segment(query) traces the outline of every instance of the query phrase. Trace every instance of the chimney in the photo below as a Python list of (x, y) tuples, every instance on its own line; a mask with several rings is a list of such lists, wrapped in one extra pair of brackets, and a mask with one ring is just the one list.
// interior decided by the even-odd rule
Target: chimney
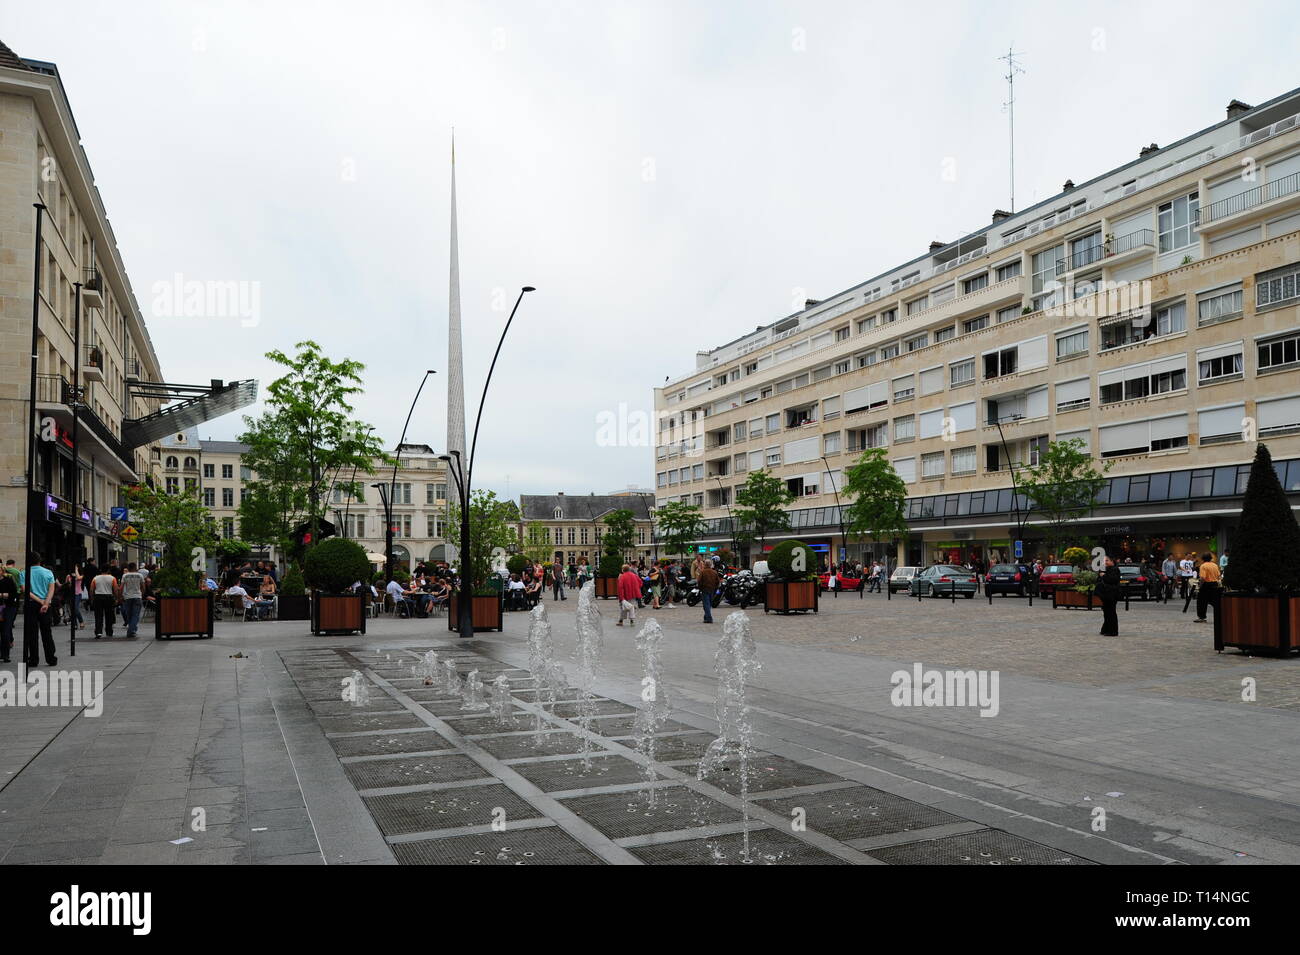
[(1233, 99), (1228, 104), (1226, 110), (1227, 119), (1232, 119), (1246, 112), (1250, 111), (1253, 107), (1237, 99)]
[(821, 303), (822, 300), (809, 298), (810, 299), (805, 299), (804, 306), (805, 309), (810, 308)]
[(1000, 209), (994, 209), (992, 216), (992, 222), (995, 224), (1011, 217), (1011, 213)]
[(929, 250), (931, 254), (945, 247), (947, 243), (936, 240), (930, 243)]
[(1139, 158), (1143, 158), (1150, 154), (1157, 152), (1160, 148), (1155, 142), (1141, 148), (1139, 152)]
[(1062, 190), (1064, 192), (1072, 191), (1075, 187), (1075, 185), (1071, 179), (1067, 179), (1063, 185)]

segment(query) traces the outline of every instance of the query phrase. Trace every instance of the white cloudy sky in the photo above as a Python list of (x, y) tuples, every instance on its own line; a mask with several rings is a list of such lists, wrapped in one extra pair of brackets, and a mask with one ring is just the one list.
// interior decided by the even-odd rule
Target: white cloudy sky
[[(142, 308), (151, 312), (155, 282), (185, 279), (259, 282), (261, 320), (150, 318), (153, 339), (170, 381), (274, 377), (263, 352), (308, 338), (369, 366), (358, 416), (394, 444), (424, 368), (437, 369), (407, 439), (444, 444), (450, 127), (457, 138), (467, 389), (471, 417), (508, 306), (520, 285), (536, 285), (509, 334), (483, 420), (477, 482), (516, 494), (600, 491), (653, 481), (652, 449), (598, 447), (595, 426), (600, 411), (649, 410), (653, 384), (692, 369), (694, 354), (789, 313), (793, 298), (824, 297), (984, 224), (1008, 200), (1005, 86), (998, 57), (1013, 43), (1028, 70), (1017, 85), (1018, 208), (1133, 158), (1144, 143), (1166, 144), (1219, 120), (1232, 97), (1254, 104), (1300, 85), (1300, 20), (1288, 3), (901, 3), (609, 3), (48, 2), (0, 9), (0, 37), (20, 55), (57, 62)], [(204, 437), (233, 438), (241, 424), (234, 415), (201, 428)], [(941, 177), (947, 159), (955, 162), (955, 182)]]

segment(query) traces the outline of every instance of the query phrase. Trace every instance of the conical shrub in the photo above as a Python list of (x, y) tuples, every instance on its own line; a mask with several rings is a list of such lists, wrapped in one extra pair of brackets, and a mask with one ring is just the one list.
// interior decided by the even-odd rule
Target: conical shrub
[(1243, 500), (1240, 524), (1231, 544), (1229, 559), (1224, 576), (1224, 585), (1231, 590), (1254, 593), (1283, 594), (1300, 592), (1300, 527), (1278, 478), (1266, 445), (1259, 443)]

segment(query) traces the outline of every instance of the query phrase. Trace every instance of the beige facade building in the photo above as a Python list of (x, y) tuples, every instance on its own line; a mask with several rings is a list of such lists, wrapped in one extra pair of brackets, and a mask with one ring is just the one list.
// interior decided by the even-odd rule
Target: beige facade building
[(1027, 557), (1041, 549), (1026, 501), (1012, 490), (1021, 468), (1036, 464), (1048, 442), (1076, 438), (1111, 469), (1101, 508), (1079, 519), (1079, 533), (1121, 555), (1229, 546), (1256, 440), (1267, 442), (1284, 485), (1300, 504), (1300, 93), (1299, 89), (1253, 109), (1234, 100), (1224, 121), (1169, 146), (1144, 148), (1136, 160), (1013, 215), (998, 210), (986, 226), (793, 314), (697, 356), (696, 370), (657, 389), (656, 498), (701, 504), (709, 521), (711, 547), (728, 542), (736, 487), (760, 467), (781, 478), (798, 500), (791, 507), (792, 533), (829, 557), (880, 553), (879, 545), (843, 539), (837, 498), (846, 470), (867, 448), (882, 448), (908, 487), (911, 535), (902, 562), (1006, 559), (1022, 534)]
[[(651, 510), (653, 499), (650, 493), (630, 488), (605, 495), (567, 495), (562, 492), (555, 495), (521, 495), (519, 504), (520, 514), (519, 537), (525, 548), (546, 547), (549, 553), (548, 560), (571, 564), (594, 563), (601, 554), (601, 545), (606, 527), (604, 517), (617, 510), (624, 509), (632, 512), (636, 527), (634, 545), (625, 555), (625, 559), (651, 561), (656, 554), (655, 535)], [(533, 541), (530, 537), (530, 529), (540, 532), (541, 540)]]

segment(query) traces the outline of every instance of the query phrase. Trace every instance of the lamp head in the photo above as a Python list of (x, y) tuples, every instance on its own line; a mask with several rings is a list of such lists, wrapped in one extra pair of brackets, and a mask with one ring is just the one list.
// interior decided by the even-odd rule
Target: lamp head
[(530, 286), (526, 286), (522, 288), (522, 292), (526, 293), (536, 291), (535, 287)]

